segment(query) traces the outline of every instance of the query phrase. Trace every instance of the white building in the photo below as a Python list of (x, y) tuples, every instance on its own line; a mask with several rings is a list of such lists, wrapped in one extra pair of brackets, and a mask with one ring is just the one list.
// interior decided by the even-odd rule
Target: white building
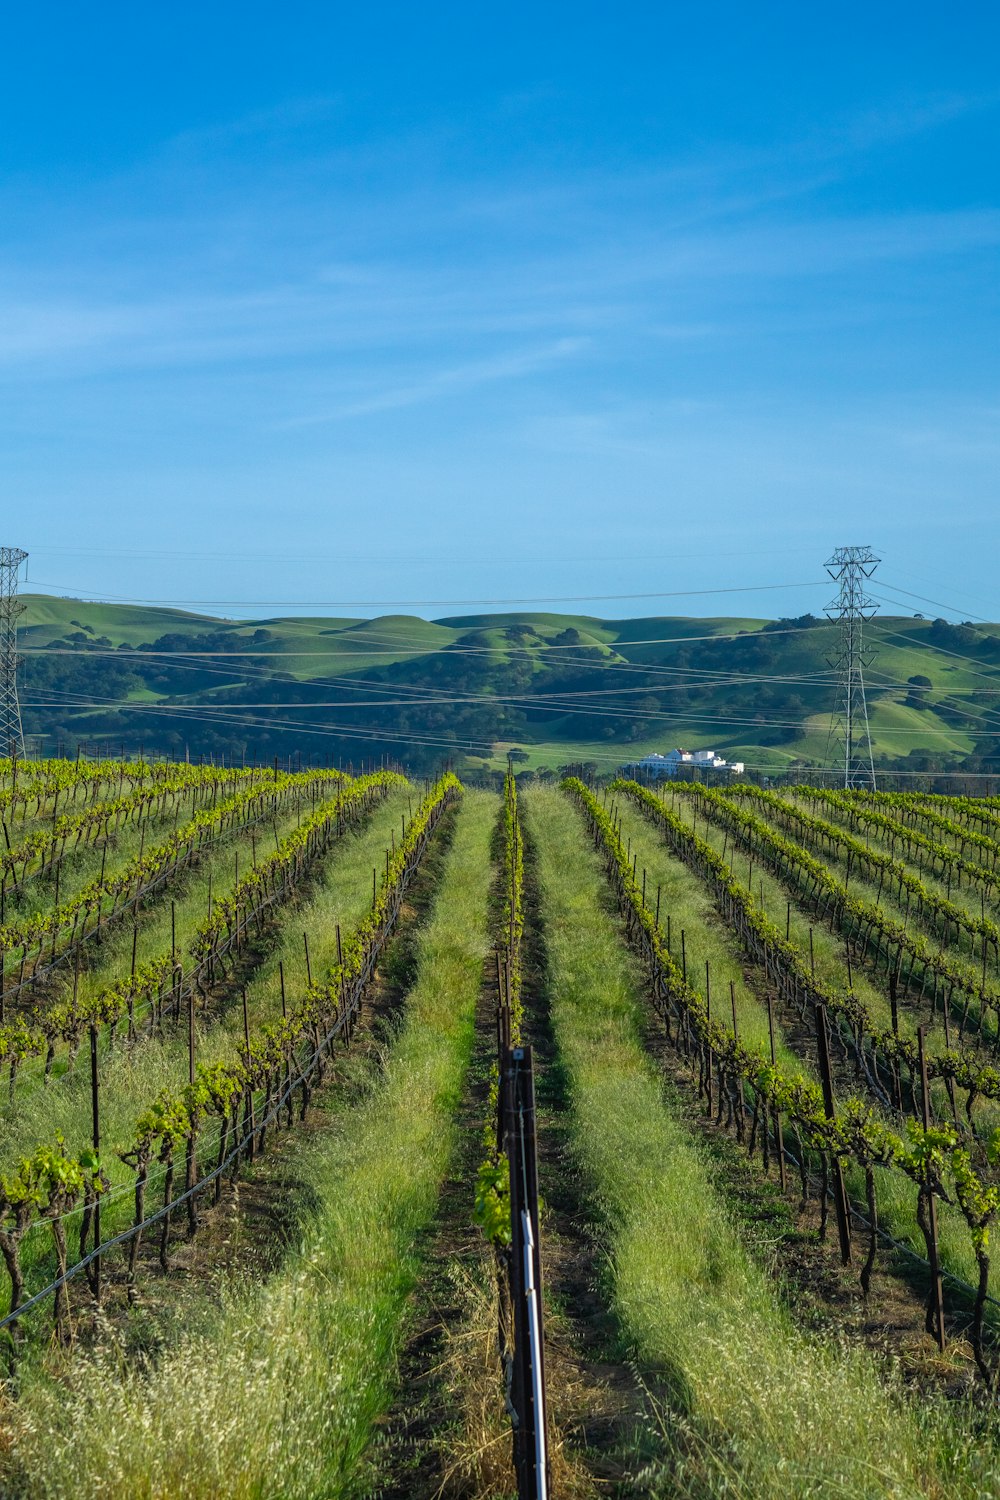
[(702, 769), (725, 770), (732, 774), (741, 775), (745, 772), (745, 762), (729, 763), (711, 749), (691, 751), (676, 747), (664, 755), (653, 753), (621, 769), (638, 773), (645, 779), (655, 780), (674, 777), (682, 766), (688, 765)]

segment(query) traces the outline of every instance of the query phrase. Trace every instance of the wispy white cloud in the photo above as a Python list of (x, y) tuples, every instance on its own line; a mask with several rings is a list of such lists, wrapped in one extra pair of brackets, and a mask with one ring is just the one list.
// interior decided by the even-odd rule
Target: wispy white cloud
[[(752, 219), (691, 235), (647, 224), (634, 225), (629, 235), (600, 235), (537, 248), (528, 225), (518, 243), (493, 254), (487, 247), (463, 247), (436, 266), (407, 263), (399, 243), (386, 243), (370, 258), (323, 258), (294, 277), (269, 281), (272, 266), (261, 265), (259, 288), (239, 295), (216, 289), (212, 258), (190, 270), (190, 290), (125, 298), (108, 293), (106, 266), (74, 296), (46, 296), (10, 267), (0, 297), (0, 366), (52, 376), (102, 372), (323, 357), (342, 361), (366, 351), (391, 366), (401, 351), (427, 349), (440, 367), (443, 350), (459, 357), (456, 368), (471, 368), (466, 355), (477, 345), (489, 362), (506, 358), (502, 345), (514, 334), (546, 334), (550, 341), (630, 336), (638, 344), (665, 338), (725, 341), (739, 320), (767, 318), (753, 289), (855, 275), (881, 266), (934, 265), (995, 251), (1000, 242), (1000, 211), (974, 211), (823, 218), (760, 224)], [(874, 287), (866, 281), (863, 295), (870, 306)], [(849, 317), (849, 297), (840, 304), (841, 316)], [(394, 398), (381, 409), (410, 403)]]
[[(935, 339), (947, 320), (947, 284), (961, 268), (970, 307), (1000, 244), (1000, 211), (989, 207), (865, 212), (828, 190), (868, 154), (990, 106), (991, 100), (954, 98), (913, 100), (833, 123), (807, 137), (756, 149), (714, 147), (649, 168), (467, 171), (447, 160), (439, 139), (404, 136), (327, 149), (338, 99), (302, 101), (174, 138), (138, 179), (104, 185), (87, 206), (52, 203), (40, 256), (14, 238), (0, 257), (0, 363), (10, 432), (28, 403), (39, 430), (54, 386), (84, 427), (95, 410), (114, 428), (124, 399), (133, 403), (149, 433), (169, 412), (172, 431), (185, 431), (212, 404), (263, 444), (270, 435), (302, 431), (302, 445), (324, 443), (324, 428), (356, 424), (359, 443), (407, 409), (436, 406), (455, 422), (446, 442), (487, 407), (492, 422), (509, 392), (509, 430), (528, 452), (569, 455), (568, 471), (588, 457), (658, 468), (670, 443), (683, 447), (690, 430), (715, 426), (718, 441), (702, 450), (701, 464), (739, 479), (746, 432), (726, 425), (730, 390), (782, 391), (798, 402), (828, 349), (855, 348), (851, 380), (864, 382), (871, 337), (897, 359), (886, 380), (933, 382)], [(290, 160), (263, 152), (259, 171), (230, 180), (228, 158), (245, 141), (279, 142), (293, 134), (310, 144)], [(600, 386), (618, 392), (623, 404), (670, 414), (660, 427), (619, 421), (593, 395)], [(975, 464), (979, 438), (945, 425), (940, 442)], [(528, 381), (539, 396), (539, 427), (524, 424), (516, 397)], [(896, 332), (907, 318), (931, 333), (896, 356)], [(100, 403), (104, 379), (116, 382), (115, 401)], [(531, 112), (531, 97), (508, 105)]]
[(451, 395), (463, 393), (491, 383), (516, 380), (560, 361), (571, 359), (584, 353), (589, 346), (588, 339), (560, 339), (547, 347), (530, 349), (428, 373), (408, 382), (388, 386), (361, 399), (346, 402), (329, 410), (289, 419), (279, 425), (286, 427), (310, 426), (417, 405)]
[(983, 93), (940, 92), (928, 95), (911, 95), (890, 100), (878, 107), (860, 111), (828, 124), (821, 130), (805, 138), (801, 150), (831, 155), (865, 152), (925, 134), (964, 116), (995, 110), (1000, 104), (1000, 90)]
[(194, 161), (212, 162), (235, 146), (244, 146), (247, 142), (284, 140), (291, 135), (300, 134), (328, 124), (343, 110), (344, 101), (341, 95), (320, 95), (304, 98), (293, 98), (270, 107), (251, 111), (215, 124), (179, 131), (164, 142), (160, 152), (161, 161), (173, 168), (180, 166), (188, 171)]

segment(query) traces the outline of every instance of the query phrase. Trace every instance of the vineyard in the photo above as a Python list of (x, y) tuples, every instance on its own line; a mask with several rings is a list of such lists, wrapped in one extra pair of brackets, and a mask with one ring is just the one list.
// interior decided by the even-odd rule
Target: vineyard
[(1000, 1492), (1000, 1264), (993, 1231), (1000, 1216), (1000, 799), (670, 782), (653, 789), (625, 779), (472, 790), (451, 773), (420, 783), (393, 771), (163, 763), (127, 758), (0, 762), (0, 1357), (3, 1381), (0, 1493), (13, 1496), (834, 1496), (979, 1496)]

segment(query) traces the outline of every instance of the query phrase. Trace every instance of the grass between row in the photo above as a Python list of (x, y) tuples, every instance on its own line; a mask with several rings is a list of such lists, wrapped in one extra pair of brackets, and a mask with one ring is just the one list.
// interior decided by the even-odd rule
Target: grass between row
[[(78, 899), (89, 882), (103, 877), (108, 881), (121, 878), (143, 849), (149, 854), (164, 845), (175, 830), (172, 818), (156, 833), (129, 824), (107, 846), (109, 857), (106, 867), (103, 850), (89, 847), (79, 852), (71, 881), (59, 881), (60, 906), (65, 909), (67, 902)], [(208, 828), (208, 841), (197, 848), (194, 864), (201, 867), (214, 851), (218, 851), (255, 827), (257, 840), (266, 839), (272, 818), (260, 807), (234, 824)], [(7, 913), (7, 925), (16, 930), (32, 917), (49, 916), (54, 911), (55, 881), (28, 882), (25, 913), (18, 913), (12, 908)], [(289, 784), (279, 796), (278, 817), (304, 810), (311, 805), (312, 795), (303, 796), (304, 787)], [(9, 982), (20, 981), (22, 946), (17, 943), (3, 952), (3, 966)], [(216, 811), (210, 797), (193, 808), (190, 803), (178, 807), (177, 830), (185, 828), (196, 814)], [(142, 901), (162, 900), (165, 890), (176, 883), (179, 872), (167, 869), (162, 883), (143, 895)], [(130, 901), (118, 901), (110, 930), (120, 929)], [(65, 958), (69, 945), (66, 930), (56, 944)], [(250, 786), (237, 787), (228, 794), (234, 796), (251, 792)], [(226, 800), (220, 787), (219, 807)], [(107, 939), (109, 928), (103, 929), (101, 939)], [(99, 942), (87, 944), (90, 948), (101, 946)], [(51, 935), (47, 936), (43, 947), (48, 947)], [(92, 925), (88, 937), (96, 937)], [(28, 948), (38, 948), (37, 939)]]
[[(669, 916), (672, 953), (681, 962), (681, 936), (683, 932), (689, 982), (704, 994), (707, 962), (709, 966), (714, 1014), (730, 1021), (732, 1005), (730, 983), (735, 997), (739, 1034), (748, 1046), (769, 1049), (769, 1031), (766, 1004), (748, 983), (745, 959), (732, 932), (722, 922), (706, 884), (668, 849), (661, 834), (628, 797), (619, 796), (614, 804), (620, 818), (622, 838), (637, 860), (638, 872), (647, 871), (647, 904), (655, 910), (657, 888), (660, 893), (661, 927), (665, 934)], [(776, 1058), (781, 1065), (794, 1068), (800, 1062), (783, 1037), (779, 1016), (775, 1014)]]
[[(941, 934), (928, 911), (922, 915), (914, 902), (908, 911), (905, 899), (900, 902), (890, 879), (882, 883), (858, 867), (858, 861), (851, 858), (850, 893), (879, 906), (886, 916), (902, 925), (919, 930), (932, 942), (941, 945)], [(785, 827), (775, 807), (766, 803), (750, 809), (776, 832), (790, 839), (825, 864), (838, 880), (846, 883), (848, 875), (848, 853), (839, 845), (831, 846), (807, 829)], [(895, 859), (919, 879), (928, 890), (948, 899), (977, 918), (981, 915), (979, 895), (970, 903), (956, 899), (969, 891), (948, 891), (945, 883), (920, 869), (919, 865), (907, 857), (905, 850), (897, 849)], [(977, 944), (971, 944), (967, 934), (963, 934), (960, 941), (948, 940), (944, 945), (974, 972), (979, 972), (981, 957)], [(988, 953), (986, 977), (995, 983), (1000, 976), (996, 956)], [(837, 819), (827, 816), (830, 809), (806, 807), (798, 808), (837, 826)], [(994, 1029), (987, 1018), (986, 1031), (991, 1035)], [(790, 797), (787, 804), (794, 809), (798, 805)], [(867, 841), (877, 850), (877, 839)], [(983, 907), (983, 915), (990, 916), (989, 907)]]
[[(753, 869), (754, 896), (772, 920), (781, 925), (785, 908), (790, 906), (789, 941), (797, 947), (804, 962), (808, 962), (812, 950), (818, 984), (829, 989), (847, 990), (847, 947), (843, 936), (821, 918), (805, 909), (797, 892), (770, 872), (759, 857), (752, 861), (746, 850), (740, 847), (688, 797), (670, 798), (670, 807), (721, 855), (725, 849), (725, 859), (735, 877), (746, 885), (751, 864)], [(863, 1002), (876, 1025), (888, 1030), (892, 1020), (888, 975), (868, 958), (862, 963), (855, 958), (851, 968), (851, 991)], [(900, 1034), (915, 1041), (919, 1024), (925, 1025), (929, 1056), (945, 1051), (949, 1041), (939, 1009), (932, 1021), (929, 995), (920, 1003), (906, 996), (900, 998), (898, 1017)], [(905, 924), (905, 909), (875, 883), (866, 881), (852, 872), (850, 891), (877, 905), (888, 917)], [(980, 1101), (976, 1119), (984, 1135), (1000, 1120), (1000, 1111), (991, 1111), (989, 1101)], [(936, 1118), (946, 1119), (950, 1111), (944, 1084), (938, 1080), (933, 1086)], [(950, 1027), (950, 1045), (975, 1046), (971, 1026), (965, 1043), (959, 1043), (960, 1005), (956, 1004)], [(840, 880), (846, 875), (845, 863), (818, 849), (811, 851)], [(784, 832), (775, 821), (767, 818), (768, 808), (753, 809), (776, 833)]]
[(301, 1151), (298, 1167), (316, 1204), (300, 1246), (264, 1286), (231, 1291), (205, 1327), (178, 1337), (151, 1368), (129, 1368), (111, 1351), (96, 1357), (75, 1356), (63, 1372), (34, 1370), (8, 1417), (9, 1445), (0, 1484), (7, 1495), (30, 1496), (208, 1497), (333, 1497), (357, 1492), (359, 1461), (391, 1392), (408, 1297), (419, 1267), (414, 1238), (433, 1216), (438, 1190), (454, 1148), (453, 1114), (471, 1054), (474, 1013), (488, 941), (489, 841), (497, 803), (491, 794), (468, 792), (458, 810), (454, 836), (430, 918), (417, 939), (415, 977), (399, 1032), (380, 1071), (373, 1067), (367, 1096)]
[[(239, 878), (251, 873), (255, 852), (265, 857), (310, 814), (313, 804), (308, 798), (288, 800), (273, 818), (252, 822), (228, 831), (200, 854), (197, 862), (186, 866), (139, 905), (136, 945), (137, 965), (152, 961), (170, 949), (173, 933), (179, 959), (188, 959), (188, 946), (198, 926), (209, 916), (210, 899), (230, 895)], [(89, 944), (86, 965), (79, 977), (80, 995), (85, 998), (96, 994), (130, 968), (134, 926), (126, 917), (103, 935), (100, 944)], [(73, 988), (72, 972), (62, 973), (58, 991), (63, 997)], [(337, 788), (330, 788), (329, 802), (335, 800)]]
[[(788, 941), (797, 948), (804, 962), (812, 962), (817, 983), (824, 988), (839, 989), (846, 987), (847, 948), (843, 938), (816, 916), (803, 909), (796, 899), (796, 893), (774, 876), (759, 857), (755, 860), (700, 809), (690, 797), (664, 794), (665, 803), (724, 859), (735, 878), (747, 888), (752, 869), (753, 897), (770, 920), (788, 932)], [(886, 985), (856, 962), (852, 968), (852, 989), (881, 1025), (889, 1026), (891, 1014)], [(915, 1036), (917, 1022), (913, 1020), (910, 1009), (905, 1004), (899, 1009), (903, 1034)]]
[[(401, 790), (379, 805), (361, 829), (348, 831), (332, 847), (306, 901), (282, 907), (270, 950), (246, 985), (251, 1030), (281, 1015), (279, 961), (284, 961), (288, 1002), (293, 1006), (307, 985), (302, 931), (309, 933), (313, 977), (320, 977), (336, 960), (336, 923), (349, 933), (371, 905), (371, 869), (380, 865), (407, 798)], [(117, 1156), (134, 1141), (137, 1120), (163, 1090), (182, 1085), (188, 1076), (188, 1032), (184, 1020), (130, 1048), (120, 1042), (113, 1051), (102, 1050), (100, 1068), (103, 1159), (111, 1184), (102, 1213), (102, 1234), (107, 1239), (131, 1222), (135, 1173)], [(28, 1151), (60, 1130), (71, 1152), (79, 1152), (91, 1139), (90, 1067), (83, 1061), (55, 1087), (30, 1090), (17, 1100), (10, 1138), (0, 1151), (0, 1162), (17, 1150)], [(199, 1019), (196, 1040), (198, 1062), (230, 1061), (244, 1049), (242, 1006), (234, 993), (226, 1010)], [(51, 1234), (42, 1219), (31, 1232), (22, 1260), (33, 1281), (48, 1275), (52, 1257)], [(150, 1172), (151, 1202), (156, 1200), (166, 1168), (155, 1163)], [(209, 1154), (214, 1158), (218, 1134), (216, 1130)], [(79, 1220), (71, 1218), (71, 1239)]]
[[(73, 835), (68, 841), (64, 852), (57, 858), (59, 895), (62, 901), (72, 898), (85, 884), (99, 877), (102, 867), (107, 875), (114, 875), (139, 853), (144, 845), (152, 846), (170, 834), (176, 825), (193, 815), (190, 789), (169, 797), (165, 809), (149, 809), (137, 820), (133, 814), (118, 828), (95, 842), (89, 839), (76, 848)], [(55, 876), (47, 859), (44, 875), (36, 865), (27, 876), (19, 877), (16, 886), (9, 874), (6, 881), (5, 914), (7, 922), (20, 921), (51, 909), (54, 902)], [(210, 793), (207, 801), (198, 804), (198, 809), (210, 803)]]
[[(19, 921), (51, 908), (57, 887), (62, 901), (72, 898), (80, 888), (103, 872), (112, 877), (145, 847), (151, 848), (200, 812), (207, 812), (219, 801), (251, 785), (238, 772), (211, 782), (187, 781), (166, 791), (160, 789), (146, 806), (113, 812), (114, 805), (139, 793), (140, 787), (115, 785), (108, 789), (108, 795), (80, 806), (62, 795), (55, 811), (33, 820), (31, 826), (11, 824), (8, 818), (2, 818), (7, 848), (17, 859), (17, 869), (22, 869), (20, 855), (25, 840), (42, 833), (47, 843), (29, 859), (27, 874), (8, 872), (4, 880), (6, 921)], [(94, 827), (88, 825), (78, 843), (78, 831), (60, 836), (54, 857), (47, 840), (60, 834), (59, 825), (65, 817), (71, 821), (81, 817), (91, 820), (107, 818), (110, 831), (94, 833)], [(174, 771), (183, 775), (184, 767), (175, 766)]]
[(603, 1277), (625, 1342), (663, 1399), (659, 1425), (661, 1456), (636, 1478), (637, 1489), (675, 1496), (932, 1496), (977, 1496), (997, 1490), (1000, 1466), (993, 1441), (941, 1399), (911, 1401), (895, 1372), (866, 1352), (800, 1329), (739, 1233), (700, 1149), (642, 1047), (641, 982), (609, 905), (608, 890), (576, 809), (558, 792), (537, 787), (524, 797), (525, 816), (538, 843), (542, 912), (549, 948), (553, 1031), (569, 1081), (572, 1138), (607, 1251)]
[[(67, 968), (53, 986), (53, 1004), (68, 1000), (76, 982), (81, 1000), (96, 998), (130, 971), (133, 939), (135, 935), (137, 966), (167, 955), (174, 940), (178, 962), (187, 968), (191, 966), (190, 945), (209, 912), (209, 899), (230, 896), (239, 878), (251, 871), (254, 849), (271, 852), (275, 843), (293, 834), (301, 819), (302, 809), (291, 809), (270, 824), (237, 832), (224, 844), (206, 853), (196, 866), (188, 866), (146, 906), (140, 906), (138, 929), (128, 920), (115, 926), (99, 945), (93, 945), (86, 954), (87, 966), (76, 976)], [(6, 1165), (31, 1144), (25, 1142), (20, 1122), (31, 1119), (31, 1090), (44, 1089), (47, 1100), (53, 1087), (77, 1085), (77, 1071), (86, 1071), (85, 1063), (70, 1067), (66, 1047), (60, 1047), (46, 1082), (44, 1056), (27, 1057), (19, 1066), (13, 1100), (6, 1088), (0, 1088), (0, 1165)], [(143, 1046), (150, 1024), (150, 1009), (145, 1003), (137, 1006), (137, 1047)], [(393, 804), (397, 823), (386, 823), (385, 844), (389, 842), (389, 829), (398, 826), (399, 798)], [(106, 1027), (100, 1038), (102, 1059), (110, 1048)], [(329, 858), (336, 859), (341, 841), (332, 846)], [(276, 919), (282, 920), (282, 908), (277, 908)]]
[[(786, 792), (782, 799), (801, 812), (820, 818), (863, 842), (872, 849), (906, 864), (923, 882), (928, 889), (951, 902), (974, 917), (984, 914), (996, 919), (996, 897), (992, 890), (988, 894), (980, 883), (963, 874), (949, 882), (947, 875), (934, 870), (929, 852), (918, 847), (907, 851), (903, 837), (899, 834), (893, 850), (889, 831), (865, 824), (852, 829), (849, 809)], [(916, 830), (939, 841), (947, 847), (952, 847), (952, 836), (920, 829)], [(973, 846), (966, 856), (971, 864), (977, 863), (977, 850)], [(893, 816), (892, 810), (880, 807), (879, 812)]]
[[(699, 889), (706, 913), (703, 926), (692, 939), (696, 950), (711, 953), (713, 974), (724, 964), (727, 951), (731, 963), (747, 964), (735, 936), (723, 924), (703, 883), (673, 855), (658, 832), (625, 797), (619, 802), (623, 828), (632, 838), (640, 869), (646, 864), (654, 881), (671, 881), (687, 890), (692, 883)], [(878, 1168), (876, 1174), (879, 1215), (882, 1226), (921, 1257), (925, 1254), (925, 1244), (916, 1219), (916, 1188), (900, 1171)], [(836, 989), (846, 989), (846, 952), (841, 937), (792, 902), (789, 938), (807, 961), (811, 930), (818, 982)], [(977, 1269), (966, 1225), (959, 1212), (941, 1204), (938, 1217), (940, 1258), (945, 1269), (970, 1285), (976, 1282)], [(753, 867), (754, 894), (773, 921), (780, 925), (789, 891), (757, 860)], [(858, 966), (853, 967), (853, 989), (884, 1027), (889, 1025), (889, 1002)], [(815, 1081), (818, 1075), (810, 1056), (802, 1056), (781, 1046), (777, 1062)], [(727, 842), (722, 830), (702, 816), (697, 818), (697, 833), (721, 853)], [(725, 859), (735, 876), (746, 886), (750, 862), (744, 851), (735, 852), (730, 838)], [(864, 1203), (865, 1189), (863, 1172), (853, 1167), (846, 1174), (848, 1188), (856, 1202)], [(691, 825), (695, 813), (688, 800), (678, 797), (675, 810)], [(903, 1031), (915, 1032), (910, 1008), (900, 1008)], [(943, 1027), (930, 1028), (931, 1048), (944, 1042)], [(947, 1118), (943, 1086), (935, 1095), (941, 1118)], [(693, 984), (703, 990), (704, 972), (689, 968)], [(851, 1095), (863, 1092), (862, 1084), (851, 1077), (846, 1084)], [(991, 1275), (991, 1293), (996, 1296), (997, 1269)], [(741, 1019), (741, 1036), (752, 1040)], [(680, 912), (692, 910), (687, 903)]]

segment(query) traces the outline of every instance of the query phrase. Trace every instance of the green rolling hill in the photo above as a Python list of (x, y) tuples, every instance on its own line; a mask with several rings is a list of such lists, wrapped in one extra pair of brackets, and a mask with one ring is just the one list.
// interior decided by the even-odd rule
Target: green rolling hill
[[(510, 749), (527, 769), (590, 761), (603, 770), (653, 750), (711, 747), (762, 772), (828, 763), (834, 687), (835, 628), (826, 621), (666, 617), (614, 620), (536, 612), (464, 616), (431, 621), (402, 615), (369, 619), (287, 618), (235, 621), (163, 609), (93, 603), (28, 595), (19, 633), (24, 730), (47, 754), (100, 742), (173, 754), (302, 755), (355, 761), (392, 756), (423, 770), (449, 756), (465, 772), (499, 767)], [(869, 628), (876, 658), (868, 675), (871, 728), (876, 759), (884, 768), (991, 770), (1000, 719), (994, 707), (1000, 688), (1000, 625), (959, 626), (923, 618), (884, 616)]]

